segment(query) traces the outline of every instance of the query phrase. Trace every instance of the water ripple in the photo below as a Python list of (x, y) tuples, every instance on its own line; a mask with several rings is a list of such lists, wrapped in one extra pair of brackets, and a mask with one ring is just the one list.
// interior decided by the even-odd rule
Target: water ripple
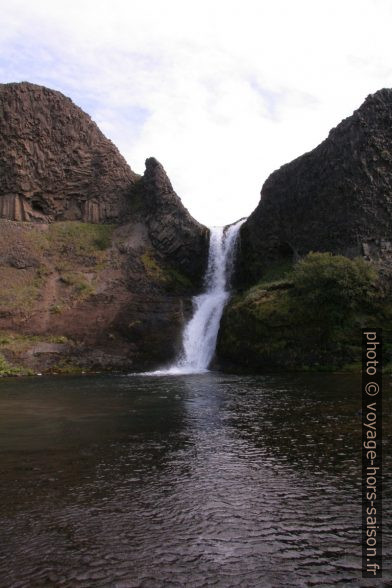
[[(7, 436), (1, 437), (3, 475), (0, 490), (2, 531), (0, 565), (1, 586), (12, 588), (38, 586), (138, 588), (171, 587), (230, 587), (391, 586), (390, 554), (391, 528), (385, 525), (385, 575), (380, 582), (361, 580), (359, 450), (356, 413), (357, 392), (355, 380), (336, 379), (327, 386), (328, 375), (318, 378), (245, 378), (208, 374), (184, 378), (117, 378), (58, 381), (44, 381), (41, 388), (29, 392), (15, 387), (10, 395), (3, 398), (16, 432), (8, 425)], [(22, 447), (17, 420), (27, 423), (22, 404), (25, 397), (39, 401), (42, 413), (31, 418), (32, 427)], [(391, 497), (386, 488), (384, 509), (390, 508)], [(68, 434), (70, 422), (75, 425), (72, 439)], [(57, 417), (51, 410), (55, 403)]]

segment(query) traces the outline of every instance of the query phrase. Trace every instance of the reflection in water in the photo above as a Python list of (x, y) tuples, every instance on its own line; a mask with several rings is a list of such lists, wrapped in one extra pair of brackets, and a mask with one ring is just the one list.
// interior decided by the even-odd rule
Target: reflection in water
[[(176, 377), (131, 377), (67, 378), (3, 382), (0, 400), (0, 457), (3, 474), (0, 489), (2, 539), (0, 574), (3, 586), (112, 586), (116, 587), (195, 586), (369, 586), (390, 584), (390, 528), (384, 528), (385, 573), (383, 582), (360, 580), (360, 386), (356, 378), (329, 375), (242, 377), (210, 373)], [(391, 504), (389, 488), (385, 483), (384, 508), (386, 514)], [(388, 472), (389, 458), (386, 445), (384, 464)], [(384, 401), (385, 417), (390, 411), (390, 401)]]

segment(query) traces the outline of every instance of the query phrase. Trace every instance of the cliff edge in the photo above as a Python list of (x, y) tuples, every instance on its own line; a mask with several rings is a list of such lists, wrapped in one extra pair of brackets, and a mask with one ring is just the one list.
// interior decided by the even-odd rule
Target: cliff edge
[(259, 204), (241, 229), (241, 251), (239, 263), (239, 281), (244, 284), (254, 284), (272, 264), (295, 261), (311, 251), (326, 251), (351, 257), (364, 256), (370, 259), (381, 259), (392, 255), (392, 89), (382, 89), (367, 98), (360, 108), (329, 132), (329, 136), (315, 149), (301, 156), (272, 173), (263, 185)]
[(91, 118), (60, 92), (25, 82), (0, 86), (0, 373), (19, 373), (27, 369), (54, 372), (99, 369), (148, 369), (172, 360), (180, 348), (182, 327), (191, 309), (191, 297), (200, 289), (208, 255), (209, 230), (192, 218), (175, 192), (163, 167), (155, 158), (147, 158), (144, 176), (135, 174), (113, 144), (101, 132)]
[(262, 187), (259, 205), (241, 228), (237, 278), (238, 292), (226, 307), (222, 320), (218, 343), (218, 354), (221, 365), (234, 369), (257, 371), (292, 370), (340, 370), (361, 372), (361, 330), (377, 325), (383, 328), (385, 372), (392, 370), (392, 306), (390, 302), (392, 290), (392, 89), (383, 89), (368, 97), (360, 108), (339, 124), (319, 146), (272, 173)]

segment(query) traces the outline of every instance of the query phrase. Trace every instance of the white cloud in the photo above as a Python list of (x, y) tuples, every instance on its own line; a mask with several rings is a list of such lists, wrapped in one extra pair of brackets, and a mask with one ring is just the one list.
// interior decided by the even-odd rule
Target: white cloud
[(0, 72), (4, 81), (28, 80), (60, 89), (86, 110), (117, 145), (136, 172), (143, 172), (145, 158), (154, 155), (162, 162), (183, 202), (197, 219), (208, 224), (225, 224), (250, 213), (257, 204), (262, 183), (275, 168), (317, 145), (337, 123), (359, 106), (368, 93), (392, 84), (390, 23), (392, 4), (387, 0), (319, 0), (274, 0), (208, 1), (204, 0), (76, 1), (13, 0), (13, 4), (3, 1), (1, 6), (3, 24), (0, 39)]

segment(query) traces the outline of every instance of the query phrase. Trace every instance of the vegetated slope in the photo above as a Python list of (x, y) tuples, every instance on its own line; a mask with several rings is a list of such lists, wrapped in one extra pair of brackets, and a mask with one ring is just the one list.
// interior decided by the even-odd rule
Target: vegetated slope
[(0, 139), (2, 146), (0, 157), (0, 335), (1, 373), (26, 369), (57, 371), (71, 371), (75, 369), (135, 369), (152, 367), (172, 359), (179, 348), (182, 326), (190, 306), (190, 297), (200, 289), (208, 252), (209, 231), (192, 218), (173, 189), (162, 165), (154, 157), (147, 160), (143, 177), (134, 174), (112, 143), (105, 138), (91, 119), (62, 94), (33, 84), (0, 84)]
[(235, 370), (242, 369), (253, 371), (296, 370), (336, 370), (342, 369), (359, 372), (361, 368), (362, 329), (383, 328), (383, 345), (384, 367), (390, 371), (392, 358), (392, 316), (391, 289), (388, 283), (381, 279), (376, 265), (359, 257), (352, 260), (347, 257), (325, 253), (310, 253), (292, 267), (274, 268), (256, 285), (234, 296), (226, 309), (222, 319), (218, 343), (218, 352), (221, 365)]

